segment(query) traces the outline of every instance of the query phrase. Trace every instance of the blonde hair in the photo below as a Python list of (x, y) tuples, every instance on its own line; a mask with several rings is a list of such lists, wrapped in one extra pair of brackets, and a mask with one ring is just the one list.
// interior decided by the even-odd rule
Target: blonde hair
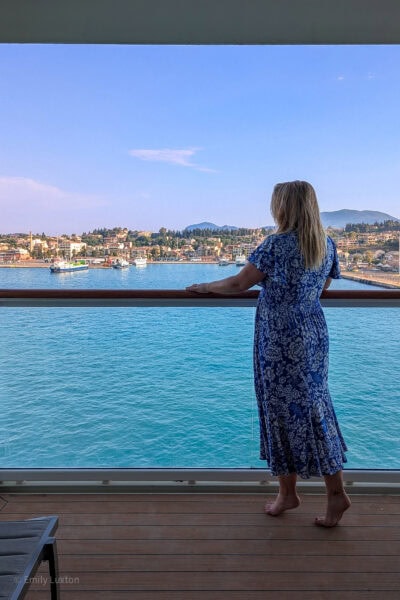
[(318, 268), (322, 263), (326, 254), (326, 235), (322, 225), (316, 194), (312, 185), (304, 181), (294, 181), (276, 184), (271, 199), (271, 213), (278, 226), (278, 233), (285, 233), (291, 231), (297, 231), (300, 252), (303, 256), (306, 268)]

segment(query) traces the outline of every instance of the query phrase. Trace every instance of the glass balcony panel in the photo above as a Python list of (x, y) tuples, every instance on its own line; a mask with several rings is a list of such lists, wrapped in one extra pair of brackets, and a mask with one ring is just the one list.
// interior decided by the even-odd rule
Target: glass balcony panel
[(190, 467), (244, 466), (250, 464), (252, 440), (251, 432), (253, 393), (252, 389), (251, 344), (254, 309), (82, 309), (3, 309), (2, 314), (2, 359), (3, 369), (0, 377), (3, 449), (0, 467)]
[[(3, 308), (0, 313), (1, 339), (0, 405), (2, 416), (0, 427), (0, 468), (108, 467), (159, 468), (201, 467), (206, 468), (261, 468), (266, 465), (258, 459), (258, 421), (252, 374), (252, 347), (254, 308), (39, 308)], [(341, 427), (349, 448), (347, 468), (400, 469), (400, 450), (397, 440), (400, 418), (398, 355), (400, 350), (400, 327), (397, 308), (326, 308), (331, 343), (330, 364), (330, 389)]]
[(342, 309), (326, 308), (325, 312), (330, 333), (330, 390), (344, 435), (349, 447), (347, 468), (381, 469), (400, 469), (400, 446), (397, 441), (400, 424), (400, 374), (399, 367), (400, 345), (400, 327), (399, 310), (395, 308), (346, 308)]

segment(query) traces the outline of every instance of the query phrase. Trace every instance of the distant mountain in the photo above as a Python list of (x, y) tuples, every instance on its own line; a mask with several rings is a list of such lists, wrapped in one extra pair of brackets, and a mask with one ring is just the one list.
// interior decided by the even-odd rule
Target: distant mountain
[(342, 209), (342, 210), (326, 212), (321, 212), (321, 216), (324, 227), (344, 228), (348, 223), (360, 223), (373, 224), (376, 222), (382, 222), (389, 220), (399, 221), (400, 220), (386, 213), (380, 212), (379, 211)]
[(236, 230), (239, 228), (238, 227), (226, 225), (222, 226), (219, 226), (209, 222), (202, 222), (202, 223), (190, 225), (185, 228), (185, 231), (191, 231), (197, 229), (224, 230)]
[[(344, 228), (348, 223), (356, 224), (360, 223), (373, 224), (376, 222), (381, 223), (388, 220), (400, 221), (400, 219), (379, 211), (342, 209), (337, 211), (321, 212), (321, 216), (324, 227)], [(190, 225), (185, 228), (185, 231), (192, 231), (196, 229), (208, 229), (216, 231), (227, 230), (237, 230), (239, 227), (227, 225), (221, 226), (216, 225), (210, 222), (202, 222), (202, 223)], [(265, 226), (264, 227), (269, 228), (273, 228), (273, 225)]]

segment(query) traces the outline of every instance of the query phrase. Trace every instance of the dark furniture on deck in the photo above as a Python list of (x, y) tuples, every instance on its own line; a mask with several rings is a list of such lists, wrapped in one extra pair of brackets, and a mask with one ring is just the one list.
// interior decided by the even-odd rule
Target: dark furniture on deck
[(57, 553), (56, 548), (56, 541), (53, 536), (58, 526), (58, 517), (52, 516), (19, 521), (5, 521), (0, 523), (0, 600), (18, 600), (24, 598), (39, 566), (42, 561), (49, 561), (49, 578), (45, 583), (50, 583), (51, 595), (51, 600), (59, 600)]

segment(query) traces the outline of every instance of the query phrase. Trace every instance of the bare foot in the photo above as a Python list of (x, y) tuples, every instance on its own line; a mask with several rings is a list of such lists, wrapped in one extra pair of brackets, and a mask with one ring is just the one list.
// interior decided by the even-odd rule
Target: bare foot
[(285, 496), (279, 493), (277, 497), (274, 502), (266, 504), (264, 508), (265, 513), (272, 516), (276, 516), (280, 515), (284, 511), (296, 508), (300, 505), (300, 498), (296, 495)]
[(330, 528), (336, 526), (339, 522), (342, 517), (343, 513), (351, 506), (351, 502), (349, 498), (345, 492), (328, 496), (328, 503), (325, 517), (317, 517), (315, 520), (315, 524), (323, 527)]

